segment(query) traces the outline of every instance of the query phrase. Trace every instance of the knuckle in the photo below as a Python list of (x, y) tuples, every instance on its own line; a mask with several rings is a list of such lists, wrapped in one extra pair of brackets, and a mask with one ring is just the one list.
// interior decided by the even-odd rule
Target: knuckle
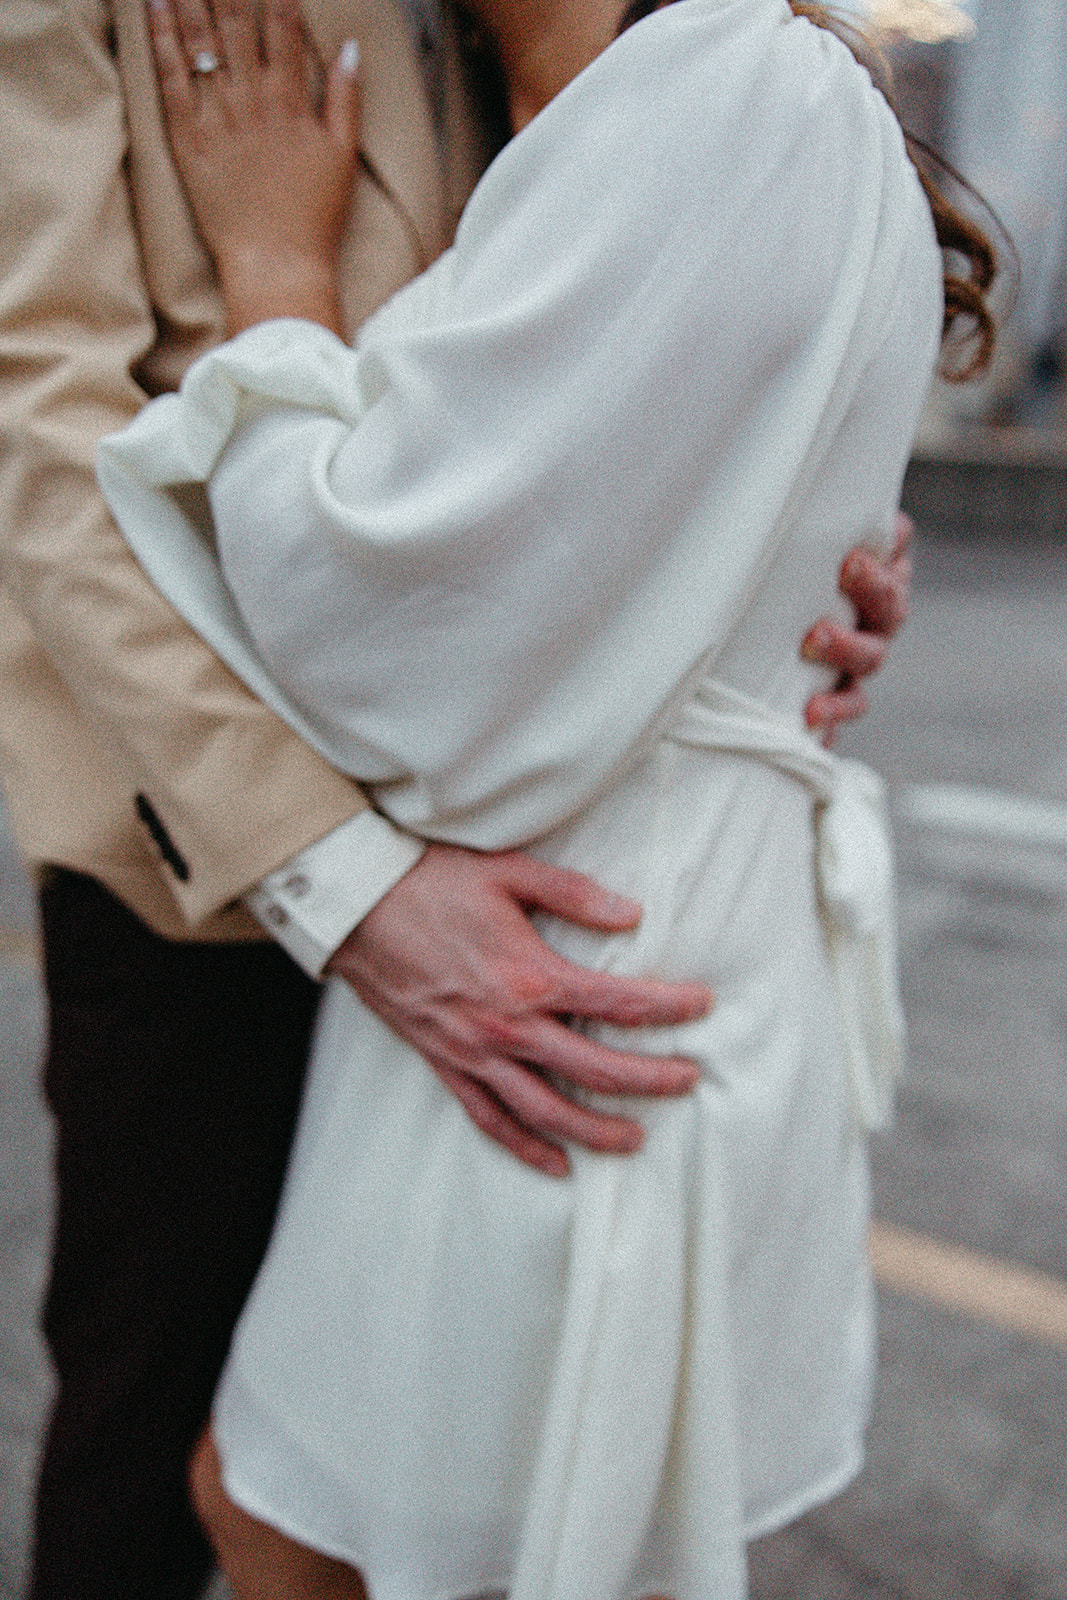
[(555, 1009), (560, 999), (559, 987), (551, 975), (541, 966), (521, 962), (508, 964), (500, 969), (499, 980), (503, 993), (508, 996), (510, 1006), (521, 1011), (547, 1011)]
[(637, 1028), (657, 1020), (659, 1013), (648, 1001), (631, 994), (624, 994), (614, 997), (609, 1007), (612, 1021), (625, 1028)]
[(882, 605), (890, 605), (899, 592), (899, 585), (896, 573), (890, 566), (878, 566), (873, 573), (871, 583), (872, 598)]
[(654, 1076), (631, 1065), (620, 1063), (613, 1067), (593, 1067), (586, 1074), (586, 1085), (596, 1092), (609, 1095), (640, 1094), (654, 1087)]
[(484, 1041), (489, 1048), (508, 1056), (517, 1051), (529, 1042), (528, 1031), (522, 1019), (505, 1013), (489, 1012), (482, 1018), (480, 1028)]
[(887, 642), (883, 637), (865, 638), (864, 643), (865, 647), (861, 659), (857, 660), (853, 669), (856, 675), (863, 676), (876, 671), (883, 665), (887, 654)]
[(842, 562), (839, 573), (840, 582), (844, 585), (866, 584), (871, 582), (876, 568), (876, 564), (868, 551), (860, 547), (849, 550)]

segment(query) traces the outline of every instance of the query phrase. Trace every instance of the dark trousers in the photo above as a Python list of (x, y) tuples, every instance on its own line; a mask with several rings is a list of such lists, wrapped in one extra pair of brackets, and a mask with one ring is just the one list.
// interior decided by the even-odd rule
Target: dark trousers
[(188, 1504), (186, 1462), (205, 1419), (230, 1334), (268, 1240), (294, 1126), (318, 989), (271, 945), (199, 946), (162, 941), (93, 881), (61, 871), (51, 876), (41, 898), (51, 1030), (44, 1087), (57, 1124), (58, 1213), (44, 1330), (60, 1383), (40, 1476), (32, 1600), (194, 1600), (211, 1568), (210, 1553)]

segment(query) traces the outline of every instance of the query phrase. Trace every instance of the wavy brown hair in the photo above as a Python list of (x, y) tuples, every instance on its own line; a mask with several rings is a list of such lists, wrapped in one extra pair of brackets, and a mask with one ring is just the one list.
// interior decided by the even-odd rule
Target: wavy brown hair
[[(945, 160), (904, 127), (905, 144), (930, 206), (937, 240), (943, 255), (944, 310), (941, 375), (949, 381), (962, 382), (980, 374), (990, 363), (996, 340), (996, 323), (989, 296), (998, 270), (998, 252), (985, 228), (962, 205), (988, 218), (992, 227), (1004, 237), (1010, 253), (1010, 243), (987, 204)], [(787, 0), (793, 13), (837, 35), (864, 67), (897, 116), (891, 70), (885, 56), (863, 31), (824, 5), (803, 0)], [(632, 0), (623, 12), (619, 33), (657, 9), (665, 0)]]

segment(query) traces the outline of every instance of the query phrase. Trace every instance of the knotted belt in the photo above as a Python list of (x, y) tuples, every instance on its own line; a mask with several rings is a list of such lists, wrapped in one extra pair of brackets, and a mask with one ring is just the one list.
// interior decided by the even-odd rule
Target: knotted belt
[(815, 799), (815, 862), (818, 898), (826, 934), (830, 965), (840, 1006), (847, 1062), (857, 1117), (866, 1128), (883, 1127), (891, 1118), (894, 1084), (903, 1063), (904, 1023), (899, 994), (894, 872), (884, 786), (877, 774), (857, 761), (833, 756), (805, 731), (784, 720), (765, 705), (714, 679), (705, 679), (668, 736), (686, 745), (758, 759), (806, 785)]

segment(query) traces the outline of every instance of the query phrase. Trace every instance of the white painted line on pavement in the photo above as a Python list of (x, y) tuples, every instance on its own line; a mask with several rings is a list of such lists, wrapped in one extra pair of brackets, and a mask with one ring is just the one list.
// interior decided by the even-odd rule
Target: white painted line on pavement
[(949, 1244), (877, 1221), (871, 1225), (869, 1248), (875, 1279), (884, 1287), (958, 1312), (978, 1320), (994, 1323), (1031, 1341), (1067, 1350), (1067, 1286), (1046, 1274), (957, 1245)]
[(1048, 804), (993, 789), (951, 784), (931, 784), (902, 786), (894, 795), (894, 810), (905, 821), (944, 831), (992, 837), (1016, 843), (1059, 847), (1067, 850), (1067, 806)]

